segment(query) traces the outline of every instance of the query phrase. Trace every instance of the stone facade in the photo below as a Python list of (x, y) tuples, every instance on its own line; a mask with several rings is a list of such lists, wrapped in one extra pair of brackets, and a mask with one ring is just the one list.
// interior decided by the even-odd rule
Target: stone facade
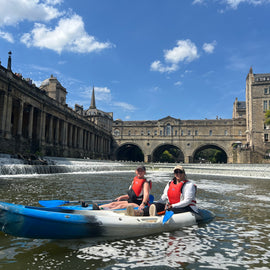
[(265, 114), (266, 110), (270, 110), (270, 73), (264, 74), (253, 74), (252, 67), (247, 75), (246, 82), (246, 105), (247, 109), (246, 116), (247, 121), (246, 138), (247, 142), (258, 154), (265, 155), (269, 156), (270, 144), (270, 127), (265, 125)]
[(178, 162), (192, 163), (197, 152), (210, 147), (222, 150), (226, 154), (228, 163), (249, 163), (268, 162), (264, 157), (269, 157), (270, 147), (269, 137), (270, 127), (264, 124), (266, 110), (270, 110), (270, 74), (254, 74), (251, 68), (246, 79), (246, 101), (239, 101), (236, 97), (233, 107), (232, 119), (194, 120), (184, 120), (173, 118), (169, 116), (159, 120), (137, 121), (131, 121), (113, 120), (113, 113), (107, 113), (96, 109), (94, 87), (92, 93), (91, 106), (84, 111), (83, 106), (76, 104), (74, 110), (66, 104), (67, 91), (53, 75), (42, 83), (40, 88), (36, 87), (30, 79), (24, 79), (21, 74), (13, 73), (11, 69), (11, 54), (9, 54), (7, 69), (0, 64), (0, 153), (40, 153), (46, 155), (72, 157), (83, 157), (109, 159), (116, 159), (121, 148), (136, 147), (142, 151), (145, 162), (155, 161), (155, 156), (167, 147), (176, 147), (180, 153)]
[(53, 76), (49, 79), (44, 81), (41, 88), (36, 87), (31, 81), (23, 79), (21, 75), (12, 72), (11, 67), (11, 60), (10, 56), (7, 69), (0, 65), (0, 152), (13, 154), (20, 153), (37, 153), (45, 155), (72, 157), (83, 157), (109, 159), (111, 151), (111, 138), (110, 122), (107, 127), (97, 125), (95, 122), (88, 120), (86, 116), (75, 111), (67, 106), (66, 101), (66, 89)]
[(246, 123), (245, 118), (231, 119), (205, 120), (182, 120), (173, 118), (168, 116), (168, 117), (155, 121), (127, 121), (115, 120), (113, 126), (113, 133), (117, 147), (114, 155), (117, 156), (118, 149), (127, 145), (135, 145), (139, 147), (144, 154), (145, 160), (143, 161), (148, 162), (154, 160), (155, 151), (164, 146), (165, 145), (174, 146), (182, 152), (183, 156), (182, 162), (188, 163), (193, 162), (195, 153), (207, 146), (211, 146), (222, 150), (227, 154), (228, 162), (233, 162), (233, 144), (238, 143), (245, 144), (246, 140), (245, 132), (246, 128)]
[(144, 161), (147, 162), (154, 160), (154, 156), (156, 151), (165, 145), (170, 146), (174, 146), (182, 152), (183, 158), (182, 162), (193, 162), (195, 154), (202, 149), (209, 147), (213, 147), (221, 150), (225, 152), (229, 163), (250, 163), (267, 162), (265, 157), (269, 156), (270, 148), (270, 128), (264, 124), (266, 110), (270, 109), (270, 74), (254, 74), (251, 67), (246, 80), (246, 101), (239, 101), (236, 97), (233, 107), (233, 119), (198, 120), (184, 120), (168, 117), (155, 121), (128, 121), (116, 120), (113, 125), (114, 147), (114, 157), (117, 157), (119, 149), (127, 146), (131, 147), (132, 145), (137, 147), (144, 153)]

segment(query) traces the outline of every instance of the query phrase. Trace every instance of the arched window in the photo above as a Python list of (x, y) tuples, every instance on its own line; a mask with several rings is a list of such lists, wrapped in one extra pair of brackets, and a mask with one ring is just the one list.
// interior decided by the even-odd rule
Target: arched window
[(167, 124), (166, 129), (165, 133), (166, 131), (165, 135), (166, 133), (166, 136), (171, 136), (171, 129), (172, 129), (170, 124)]

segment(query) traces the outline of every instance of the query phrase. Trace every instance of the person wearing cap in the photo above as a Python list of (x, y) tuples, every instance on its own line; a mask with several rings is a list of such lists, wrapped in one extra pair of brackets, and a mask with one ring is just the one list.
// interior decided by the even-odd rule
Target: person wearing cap
[(189, 181), (182, 166), (179, 165), (174, 168), (174, 178), (170, 181), (167, 184), (160, 199), (149, 207), (147, 207), (141, 210), (137, 210), (133, 211), (129, 210), (130, 215), (146, 216), (151, 215), (149, 216), (154, 216), (160, 213), (165, 213), (165, 210), (170, 210), (176, 213), (189, 212), (187, 211), (197, 212), (196, 201), (196, 189), (197, 191), (196, 185)]
[[(149, 204), (149, 198), (151, 186), (152, 186), (151, 181), (147, 181), (145, 177), (146, 171), (146, 170), (145, 166), (141, 165), (137, 167), (135, 172), (136, 174), (129, 189), (127, 194), (117, 197), (112, 203), (99, 206), (99, 209), (117, 209), (126, 208), (127, 206), (134, 207), (138, 207), (139, 205), (139, 209), (142, 209)], [(97, 206), (94, 207), (97, 209)]]

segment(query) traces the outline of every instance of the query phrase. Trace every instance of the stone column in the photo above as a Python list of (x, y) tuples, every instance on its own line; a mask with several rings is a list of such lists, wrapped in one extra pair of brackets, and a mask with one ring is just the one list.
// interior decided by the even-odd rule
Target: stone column
[(24, 102), (22, 101), (21, 100), (19, 105), (18, 120), (18, 124), (17, 135), (20, 136), (22, 135), (22, 128), (23, 118), (24, 106)]
[(70, 124), (69, 129), (69, 134), (70, 132), (69, 139), (69, 147), (73, 147), (73, 139), (72, 141), (73, 137), (73, 126), (74, 125)]
[(78, 127), (74, 126), (74, 148), (78, 148), (77, 135), (77, 128)]
[(55, 141), (54, 142), (58, 147), (59, 143), (59, 120), (57, 117), (56, 119), (55, 122), (56, 120), (55, 133), (55, 139), (54, 137)]
[(78, 148), (82, 149), (83, 143), (83, 138), (81, 137), (83, 137), (82, 133), (82, 129), (80, 128), (78, 128)]
[(67, 122), (64, 121), (63, 124), (63, 145), (66, 146), (67, 146), (67, 130), (68, 132), (67, 125), (68, 125)]
[(33, 116), (34, 110), (33, 106), (30, 106), (29, 116), (28, 123), (28, 139), (32, 140), (30, 139), (32, 139), (33, 127)]
[(49, 136), (48, 140), (51, 145), (53, 141), (53, 117), (54, 116), (50, 115), (49, 124)]
[(0, 115), (1, 119), (0, 120), (0, 133), (3, 133), (4, 135), (6, 121), (7, 107), (7, 96), (5, 93), (1, 95), (0, 110), (1, 114)]
[(5, 128), (5, 137), (8, 139), (12, 138), (11, 137), (11, 123), (12, 107), (12, 97), (10, 96), (8, 96), (7, 99), (6, 115)]
[(46, 117), (46, 113), (42, 111), (40, 113), (40, 121), (39, 134), (39, 138), (42, 144), (44, 144), (45, 140), (45, 131)]

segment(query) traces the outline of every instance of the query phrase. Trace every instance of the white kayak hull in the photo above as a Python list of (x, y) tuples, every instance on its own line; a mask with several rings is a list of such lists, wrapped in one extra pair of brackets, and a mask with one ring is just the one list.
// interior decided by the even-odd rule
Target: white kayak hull
[(110, 210), (91, 210), (92, 207), (73, 206), (47, 207), (34, 207), (0, 202), (0, 228), (3, 232), (14, 236), (30, 238), (49, 239), (69, 239), (105, 237), (106, 238), (126, 238), (130, 237), (141, 236), (179, 229), (186, 226), (190, 226), (198, 223), (210, 221), (213, 217), (212, 213), (206, 210), (199, 210), (199, 214), (188, 212), (179, 214), (175, 214), (163, 225), (163, 216), (145, 217), (129, 216), (122, 210), (114, 211)]

